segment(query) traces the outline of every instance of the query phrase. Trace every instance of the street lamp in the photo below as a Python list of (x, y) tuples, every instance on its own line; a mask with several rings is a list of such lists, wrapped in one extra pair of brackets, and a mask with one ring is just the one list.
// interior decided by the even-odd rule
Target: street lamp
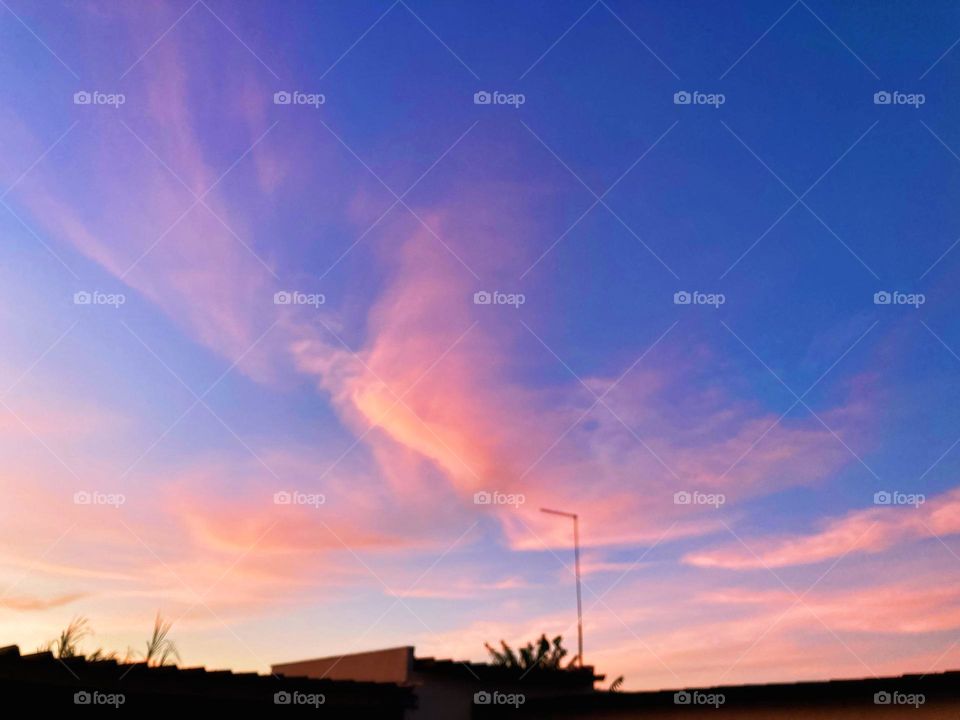
[(579, 536), (578, 527), (578, 518), (577, 514), (550, 509), (542, 508), (539, 510), (544, 513), (573, 519), (575, 562), (576, 590), (577, 602), (578, 628), (578, 662), (580, 667), (583, 668), (583, 639), (582, 610), (580, 568)]

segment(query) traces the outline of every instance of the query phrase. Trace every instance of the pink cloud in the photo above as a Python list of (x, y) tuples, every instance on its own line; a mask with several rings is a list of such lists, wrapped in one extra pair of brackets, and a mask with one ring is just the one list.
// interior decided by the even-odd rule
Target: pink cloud
[[(0, 116), (7, 162), (0, 164), (0, 175), (7, 186), (20, 179), (7, 201), (43, 237), (56, 239), (52, 246), (71, 265), (77, 264), (75, 257), (63, 251), (63, 245), (96, 263), (149, 300), (193, 338), (232, 362), (248, 351), (275, 318), (273, 260), (266, 249), (256, 247), (254, 225), (241, 204), (228, 202), (227, 182), (252, 171), (260, 177), (260, 191), (276, 185), (284, 163), (265, 140), (250, 148), (270, 126), (262, 111), (271, 93), (248, 77), (228, 78), (224, 86), (192, 71), (192, 56), (173, 32), (136, 67), (136, 103), (132, 99), (121, 119), (92, 113), (78, 117), (76, 128), (62, 139), (55, 152), (68, 154), (71, 163), (42, 162), (21, 176), (46, 149), (52, 139), (39, 139), (24, 121), (9, 111)], [(225, 124), (223, 136), (235, 140), (234, 152), (227, 161), (215, 155), (196, 130), (196, 97), (203, 95), (242, 99)], [(260, 379), (276, 378), (268, 353), (259, 348), (245, 357), (240, 370)], [(168, 10), (153, 5), (148, 13), (128, 16), (135, 36), (153, 31)], [(238, 160), (232, 177), (218, 182), (232, 160)], [(209, 191), (200, 205), (194, 198)]]
[[(559, 364), (513, 316), (471, 303), (476, 283), (433, 234), (466, 255), (472, 230), (462, 219), (440, 210), (422, 214), (434, 234), (411, 222), (397, 221), (384, 232), (392, 238), (407, 233), (403, 244), (392, 243), (389, 257), (390, 281), (368, 316), (367, 341), (355, 357), (312, 339), (291, 345), (299, 370), (316, 376), (352, 429), (374, 448), (375, 455), (398, 456), (384, 447), (403, 447), (433, 464), (462, 500), (469, 502), (478, 489), (525, 494), (523, 512), (496, 512), (513, 547), (527, 549), (567, 544), (569, 529), (535, 512), (541, 506), (582, 508), (585, 542), (603, 545), (673, 538), (705, 533), (719, 527), (715, 513), (673, 504), (673, 493), (681, 489), (725, 493), (729, 502), (771, 493), (792, 485), (817, 483), (853, 458), (828, 430), (814, 422), (777, 422), (777, 416), (735, 398), (718, 385), (695, 391), (688, 385), (693, 367), (665, 342), (663, 351), (627, 375), (601, 406), (590, 409), (595, 397), (575, 379), (563, 386), (534, 391), (513, 380), (522, 363)], [(821, 412), (823, 418), (848, 436), (861, 437), (854, 420), (862, 421), (867, 394), (860, 392), (845, 404)], [(424, 489), (425, 468), (412, 466), (401, 482), (409, 490)], [(613, 378), (589, 377), (584, 382), (597, 395), (613, 384)], [(494, 247), (487, 237), (488, 256), (498, 258), (497, 246), (517, 247), (506, 230)], [(489, 206), (492, 200), (477, 196), (478, 206)]]
[[(960, 658), (960, 648), (951, 646), (960, 621), (960, 593), (943, 583), (943, 566), (933, 558), (919, 565), (914, 561), (883, 566), (852, 584), (847, 573), (836, 573), (843, 587), (814, 587), (807, 593), (786, 591), (773, 576), (764, 576), (767, 587), (716, 589), (698, 574), (663, 575), (642, 570), (604, 595), (602, 604), (589, 589), (584, 594), (586, 660), (602, 670), (625, 674), (628, 689), (651, 689), (684, 686), (788, 681), (938, 671), (954, 667)], [(483, 659), (482, 642), (503, 638), (514, 644), (543, 633), (563, 635), (569, 648), (575, 644), (576, 631), (574, 611), (540, 614), (528, 606), (496, 612), (504, 621), (480, 621), (419, 640), (433, 655)], [(885, 576), (901, 577), (910, 569), (910, 580), (891, 580)]]
[(918, 507), (908, 506), (882, 506), (851, 512), (845, 517), (824, 522), (822, 529), (816, 532), (786, 537), (751, 538), (745, 541), (749, 549), (738, 543), (731, 543), (724, 547), (691, 553), (684, 558), (685, 562), (696, 566), (732, 569), (754, 569), (766, 567), (780, 567), (820, 562), (850, 553), (878, 553), (899, 544), (931, 537), (952, 535), (960, 532), (960, 489), (954, 489), (933, 498)]
[(435, 581), (428, 585), (419, 585), (411, 589), (396, 593), (399, 597), (453, 600), (464, 600), (475, 599), (480, 594), (485, 594), (501, 592), (511, 593), (517, 590), (526, 589), (531, 587), (530, 583), (519, 577), (508, 577), (500, 580), (489, 582), (478, 581), (474, 578), (462, 578), (453, 582), (445, 582), (439, 583)]
[[(467, 505), (477, 490), (502, 490), (526, 495), (528, 513), (499, 516), (514, 547), (566, 544), (568, 531), (534, 512), (539, 505), (584, 508), (584, 538), (592, 544), (616, 544), (696, 534), (716, 528), (715, 516), (695, 508), (675, 506), (671, 498), (678, 489), (723, 492), (731, 502), (824, 478), (851, 459), (834, 437), (814, 423), (780, 423), (757, 443), (776, 419), (776, 413), (740, 402), (706, 377), (696, 389), (687, 385), (689, 367), (665, 339), (664, 347), (631, 372), (600, 406), (588, 409), (614, 379), (594, 376), (545, 389), (531, 389), (518, 379), (526, 362), (555, 368), (559, 363), (517, 322), (518, 314), (484, 312), (471, 302), (479, 283), (453, 254), (484, 278), (505, 277), (526, 251), (520, 237), (538, 230), (529, 210), (537, 204), (535, 191), (478, 182), (458, 199), (417, 210), (430, 232), (399, 207), (369, 239), (390, 279), (366, 317), (366, 335), (355, 356), (315, 323), (306, 324), (272, 306), (275, 278), (207, 208), (197, 206), (167, 232), (193, 200), (189, 192), (118, 123), (86, 139), (82, 177), (55, 177), (40, 164), (14, 193), (47, 231), (120, 278), (152, 302), (197, 341), (234, 362), (278, 319), (268, 338), (244, 359), (239, 369), (260, 380), (281, 381), (291, 359), (300, 372), (314, 376), (350, 429), (363, 438), (394, 493), (405, 499), (442, 487), (443, 496)], [(191, 97), (200, 89), (189, 71), (189, 51), (171, 35), (135, 70), (147, 106), (128, 123), (195, 193), (205, 191), (222, 171), (196, 135)], [(258, 97), (270, 94), (246, 82), (233, 97), (242, 111), (236, 151), (250, 145), (268, 127)], [(209, 206), (252, 248), (258, 250), (244, 206), (221, 185), (207, 199)], [(283, 152), (266, 141), (257, 146), (255, 173), (260, 192), (271, 192), (284, 177)], [(25, 167), (44, 148), (20, 122), (4, 120), (26, 139), (20, 152)], [(852, 432), (858, 399), (823, 415), (845, 432)], [(87, 190), (97, 203), (67, 202), (84, 197)], [(12, 163), (6, 174), (14, 177), (21, 164)]]

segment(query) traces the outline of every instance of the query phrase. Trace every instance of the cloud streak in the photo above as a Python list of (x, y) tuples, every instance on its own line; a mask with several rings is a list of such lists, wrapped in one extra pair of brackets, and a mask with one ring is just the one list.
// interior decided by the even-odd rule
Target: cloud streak
[(744, 545), (732, 543), (720, 548), (690, 553), (683, 560), (689, 564), (701, 567), (747, 570), (769, 567), (783, 567), (823, 562), (851, 553), (878, 553), (896, 546), (930, 538), (951, 536), (960, 533), (960, 489), (954, 489), (932, 498), (920, 507), (904, 506), (883, 506), (850, 512), (844, 517), (823, 522), (823, 528), (815, 532), (784, 537), (747, 538)]

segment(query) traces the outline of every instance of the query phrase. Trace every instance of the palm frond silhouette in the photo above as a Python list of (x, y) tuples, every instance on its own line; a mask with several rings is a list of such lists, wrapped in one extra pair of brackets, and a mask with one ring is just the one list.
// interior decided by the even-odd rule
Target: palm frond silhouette
[(572, 667), (576, 661), (576, 656), (564, 666), (562, 661), (568, 654), (568, 650), (562, 645), (562, 636), (555, 636), (551, 642), (543, 633), (538, 640), (521, 647), (516, 651), (504, 640), (500, 641), (501, 649), (497, 649), (486, 642), (485, 646), (491, 657), (491, 661), (493, 665), (526, 669), (537, 667), (547, 669), (559, 669)]

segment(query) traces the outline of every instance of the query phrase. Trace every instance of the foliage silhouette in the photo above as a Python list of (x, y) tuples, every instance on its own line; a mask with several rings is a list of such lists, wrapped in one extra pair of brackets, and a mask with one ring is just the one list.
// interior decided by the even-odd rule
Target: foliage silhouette
[(75, 616), (64, 630), (62, 630), (58, 638), (49, 642), (38, 650), (51, 652), (57, 658), (69, 658), (77, 655), (80, 641), (92, 634), (92, 630), (89, 626), (88, 619), (83, 616)]
[(502, 649), (498, 650), (486, 642), (485, 646), (491, 657), (492, 665), (525, 669), (530, 669), (536, 667), (546, 669), (568, 669), (574, 666), (577, 660), (576, 656), (564, 666), (562, 661), (568, 654), (568, 650), (562, 646), (562, 636), (557, 636), (550, 642), (544, 633), (535, 643), (529, 643), (516, 651), (504, 641), (499, 642)]
[(149, 665), (166, 665), (169, 659), (174, 658), (179, 662), (181, 658), (174, 642), (167, 637), (172, 626), (172, 622), (164, 622), (159, 612), (156, 617), (152, 635), (146, 644), (145, 662)]
[[(50, 652), (59, 659), (74, 657), (80, 654), (79, 646), (82, 641), (94, 634), (87, 618), (83, 616), (75, 616), (57, 638), (38, 648), (38, 652)], [(172, 659), (181, 660), (176, 644), (168, 636), (173, 624), (163, 620), (159, 612), (156, 617), (152, 635), (147, 641), (143, 661), (152, 666), (160, 666), (168, 664)], [(86, 655), (87, 659), (91, 661), (113, 660), (124, 663), (133, 662), (136, 654), (132, 649), (128, 648), (123, 658), (115, 651), (106, 651), (101, 647)]]

